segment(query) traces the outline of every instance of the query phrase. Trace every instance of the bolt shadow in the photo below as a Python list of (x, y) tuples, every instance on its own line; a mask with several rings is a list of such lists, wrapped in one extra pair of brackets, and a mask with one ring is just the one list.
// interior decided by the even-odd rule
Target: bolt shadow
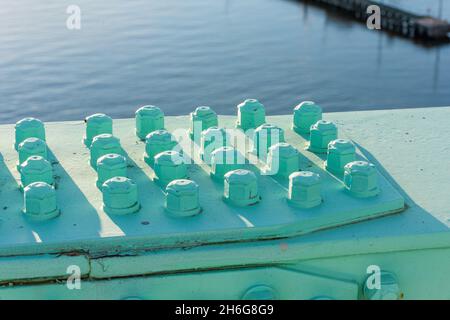
[(409, 230), (424, 224), (428, 226), (428, 230), (431, 226), (434, 232), (439, 231), (448, 231), (449, 228), (443, 223), (437, 219), (428, 211), (416, 203), (412, 197), (402, 188), (377, 159), (366, 149), (356, 142), (353, 141), (365, 158), (376, 166), (378, 171), (389, 181), (400, 194), (404, 198), (406, 206), (414, 211), (414, 215), (410, 214), (413, 212), (405, 211), (395, 216), (401, 217), (404, 221), (404, 226), (403, 230)]

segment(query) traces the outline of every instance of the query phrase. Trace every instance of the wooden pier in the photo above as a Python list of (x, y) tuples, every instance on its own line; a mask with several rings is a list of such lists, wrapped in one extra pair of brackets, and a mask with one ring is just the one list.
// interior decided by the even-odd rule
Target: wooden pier
[(372, 5), (376, 5), (380, 7), (381, 19), (381, 29), (399, 34), (406, 37), (419, 39), (442, 40), (449, 40), (450, 25), (448, 21), (429, 16), (415, 14), (393, 6), (381, 3), (377, 1), (363, 0), (303, 0), (304, 2), (313, 3), (324, 6), (335, 8), (361, 21), (366, 22), (369, 17), (373, 13), (367, 13), (367, 8)]

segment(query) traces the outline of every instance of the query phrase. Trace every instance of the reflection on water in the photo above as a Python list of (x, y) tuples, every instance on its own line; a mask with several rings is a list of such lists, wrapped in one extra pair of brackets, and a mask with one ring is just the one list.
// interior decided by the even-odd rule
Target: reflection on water
[[(73, 2), (50, 0), (37, 3), (31, 0), (13, 1), (1, 0), (8, 3), (0, 8), (0, 122), (14, 122), (28, 114), (46, 120), (60, 120), (79, 119), (93, 112), (105, 112), (114, 117), (130, 117), (139, 104), (158, 104), (168, 115), (185, 114), (198, 105), (210, 105), (220, 114), (234, 114), (236, 104), (248, 96), (262, 100), (270, 114), (289, 113), (300, 100), (313, 99), (329, 111), (450, 105), (450, 46), (428, 48), (399, 37), (366, 29), (364, 25), (341, 16), (301, 2), (284, 0), (190, 0), (76, 1), (82, 11), (82, 28), (79, 32), (66, 30), (66, 7)], [(428, 10), (421, 0), (392, 1), (401, 5), (410, 4), (415, 11)], [(449, 17), (450, 4), (444, 7), (444, 16)]]

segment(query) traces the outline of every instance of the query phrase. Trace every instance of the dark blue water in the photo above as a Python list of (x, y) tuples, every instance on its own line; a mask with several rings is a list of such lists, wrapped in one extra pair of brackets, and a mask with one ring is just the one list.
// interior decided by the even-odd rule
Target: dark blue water
[[(186, 114), (199, 105), (210, 105), (220, 114), (234, 114), (236, 105), (245, 98), (254, 97), (264, 103), (269, 114), (289, 113), (300, 100), (312, 99), (321, 104), (326, 111), (332, 111), (450, 105), (450, 47), (428, 48), (404, 39), (368, 29), (362, 24), (313, 6), (290, 0), (164, 0), (104, 1), (72, 0), (18, 1), (0, 0), (0, 123), (11, 123), (25, 116), (35, 116), (47, 121), (80, 119), (93, 112), (104, 112), (114, 117), (131, 117), (138, 106), (144, 104), (157, 104), (169, 115)], [(67, 30), (66, 25), (66, 7), (76, 3), (81, 9), (81, 30)], [(438, 1), (394, 0), (390, 1), (419, 11), (436, 10)], [(445, 0), (444, 17), (450, 17), (450, 3)]]

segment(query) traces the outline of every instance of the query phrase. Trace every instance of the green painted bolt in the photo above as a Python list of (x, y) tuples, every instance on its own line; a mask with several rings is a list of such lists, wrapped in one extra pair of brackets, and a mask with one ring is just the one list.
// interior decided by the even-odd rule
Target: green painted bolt
[(366, 279), (363, 291), (365, 298), (369, 300), (397, 300), (401, 298), (401, 291), (396, 277), (393, 273), (385, 271), (380, 271), (380, 280), (379, 287), (372, 288), (373, 283), (369, 289), (369, 285), (370, 279)]
[(20, 165), (27, 160), (30, 156), (40, 156), (47, 160), (48, 158), (48, 154), (46, 142), (38, 138), (31, 137), (26, 139), (20, 143), (18, 147), (19, 161), (17, 168), (20, 172)]
[(242, 298), (242, 300), (276, 300), (276, 295), (275, 291), (271, 287), (264, 285), (257, 285), (248, 289), (244, 294)]
[(264, 159), (266, 158), (268, 150), (271, 146), (280, 142), (285, 142), (284, 135), (284, 130), (274, 125), (268, 124), (263, 124), (257, 128), (254, 132), (253, 137), (253, 151), (259, 158)]
[(59, 215), (59, 211), (57, 207), (56, 194), (54, 187), (44, 182), (34, 182), (25, 187), (24, 192), (24, 208), (23, 213), (27, 216), (37, 220), (45, 220), (53, 218)]
[(195, 142), (199, 139), (202, 131), (212, 127), (218, 127), (218, 118), (216, 113), (210, 107), (206, 106), (200, 106), (195, 109), (195, 111), (190, 114), (191, 125), (190, 128), (190, 136)]
[(83, 140), (84, 144), (90, 149), (92, 143), (95, 136), (103, 134), (112, 134), (113, 130), (112, 126), (113, 122), (111, 118), (104, 114), (94, 114), (90, 116), (85, 119), (86, 127), (86, 131), (85, 136)]
[(288, 202), (297, 207), (304, 208), (312, 208), (317, 206), (321, 204), (322, 200), (321, 193), (321, 189), (320, 176), (315, 173), (307, 171), (293, 172), (289, 177), (289, 181)]
[(298, 105), (294, 108), (293, 129), (296, 132), (302, 134), (306, 134), (310, 132), (310, 129), (313, 124), (322, 119), (322, 108), (318, 105), (311, 101), (304, 101)]
[(350, 193), (356, 197), (363, 198), (371, 197), (377, 195), (379, 192), (378, 179), (377, 172), (374, 165), (369, 163), (365, 161), (355, 161), (349, 163), (345, 165), (344, 170), (344, 182), (345, 186)]
[(356, 157), (356, 153), (354, 144), (350, 140), (344, 139), (336, 139), (329, 143), (328, 147), (327, 158), (325, 164), (325, 168), (332, 173), (340, 175), (344, 172), (344, 166), (348, 163), (355, 161)]
[(104, 182), (114, 177), (118, 176), (127, 177), (127, 160), (124, 156), (117, 154), (107, 154), (97, 159), (97, 173), (98, 175), (96, 185), (100, 190)]
[(221, 180), (227, 172), (241, 168), (241, 158), (239, 153), (232, 147), (225, 146), (227, 147), (222, 147), (217, 149), (212, 152), (211, 157), (211, 175), (213, 178)]
[(53, 172), (52, 167), (49, 161), (40, 156), (30, 156), (26, 161), (22, 163), (20, 167), (21, 183), (21, 189), (25, 188), (25, 187), (34, 182), (44, 182), (52, 186), (54, 182), (53, 176)]
[(228, 142), (228, 138), (225, 129), (216, 127), (211, 127), (201, 132), (201, 136), (200, 143), (201, 148), (200, 153), (202, 159), (205, 163), (210, 164), (211, 162), (211, 155), (214, 150), (223, 147), (227, 146)]
[(255, 174), (249, 170), (241, 169), (231, 171), (227, 172), (224, 177), (224, 197), (225, 201), (234, 205), (242, 207), (251, 205), (255, 204), (260, 201), (258, 190), (257, 178)]
[(290, 175), (292, 173), (300, 170), (299, 159), (300, 154), (298, 150), (291, 145), (287, 143), (277, 143), (269, 148), (268, 161), (267, 159), (268, 169), (268, 173), (271, 175), (277, 175), (284, 178), (288, 178)]
[(241, 103), (237, 106), (238, 112), (238, 119), (236, 125), (239, 129), (240, 128), (245, 131), (249, 129), (254, 129), (265, 123), (265, 109), (263, 105), (258, 100), (254, 99), (248, 99)]
[(90, 152), (90, 164), (96, 171), (97, 167), (97, 160), (102, 156), (113, 153), (114, 154), (124, 155), (124, 152), (120, 144), (120, 140), (116, 137), (110, 134), (101, 134), (94, 137), (91, 145)]
[(154, 157), (161, 152), (173, 150), (178, 144), (178, 143), (175, 139), (172, 134), (165, 130), (157, 130), (148, 134), (146, 138), (146, 143), (145, 147), (144, 160), (148, 165), (153, 166), (154, 161)]
[(145, 140), (148, 134), (156, 130), (160, 130), (164, 129), (164, 114), (161, 109), (155, 106), (151, 105), (147, 105), (140, 108), (136, 111), (135, 116), (136, 134), (139, 139)]
[(201, 210), (199, 203), (199, 188), (198, 184), (193, 181), (185, 179), (178, 179), (174, 180), (168, 184), (165, 191), (166, 199), (166, 211), (170, 216), (179, 217), (183, 217), (192, 216), (198, 214)]
[(310, 143), (308, 149), (309, 150), (316, 153), (327, 153), (328, 144), (333, 140), (337, 139), (337, 128), (335, 124), (331, 122), (323, 120), (319, 120), (311, 127), (310, 136)]
[(164, 151), (155, 156), (154, 172), (155, 172), (157, 182), (164, 187), (169, 183), (174, 180), (187, 178), (187, 167), (184, 161), (183, 157), (179, 152), (175, 151)]
[(128, 178), (124, 177), (117, 177), (117, 176), (110, 179), (103, 183), (102, 187), (103, 203), (103, 210), (108, 214), (121, 215), (128, 214), (136, 212), (140, 209), (140, 205), (138, 199), (138, 192), (136, 183), (132, 180)]
[(46, 141), (45, 131), (44, 124), (40, 120), (33, 118), (25, 118), (15, 123), (15, 142), (14, 146), (15, 150), (18, 150), (19, 144), (28, 138), (32, 137), (41, 139), (42, 141)]

